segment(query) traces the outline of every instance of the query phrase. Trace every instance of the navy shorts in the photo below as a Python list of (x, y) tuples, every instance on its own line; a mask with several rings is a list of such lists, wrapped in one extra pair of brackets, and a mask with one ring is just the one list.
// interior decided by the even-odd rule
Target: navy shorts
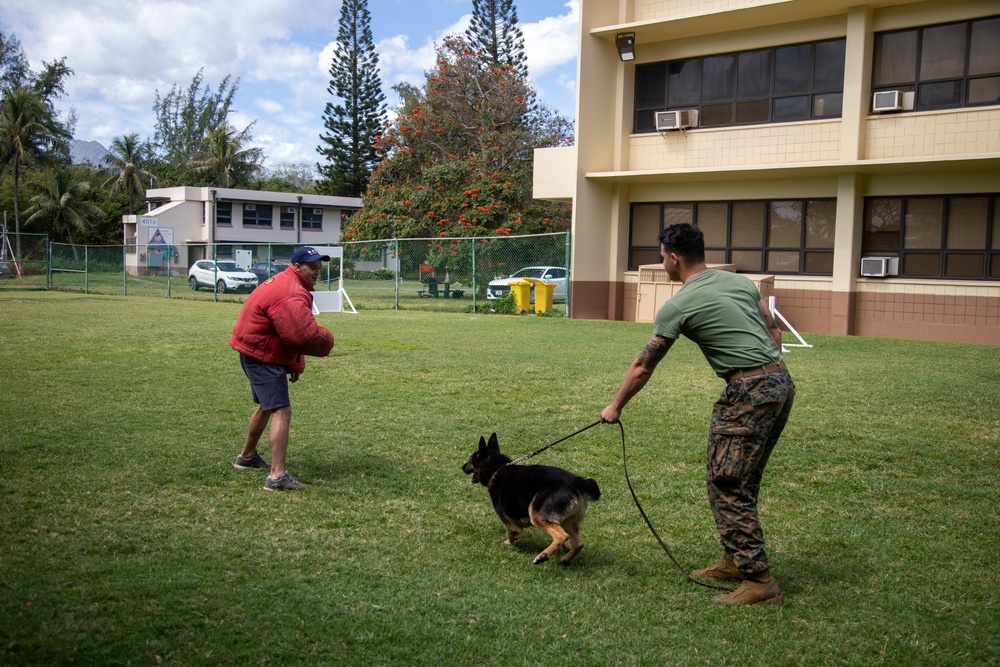
[(240, 352), (240, 363), (246, 375), (250, 381), (253, 400), (263, 411), (269, 411), (284, 407), (290, 406), (290, 401), (287, 374), (284, 365), (269, 364)]

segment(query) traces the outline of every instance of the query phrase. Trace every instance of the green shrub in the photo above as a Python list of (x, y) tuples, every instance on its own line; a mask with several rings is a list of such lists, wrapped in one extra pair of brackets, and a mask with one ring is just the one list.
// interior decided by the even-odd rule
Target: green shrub
[(502, 297), (491, 302), (489, 309), (498, 314), (515, 315), (519, 314), (519, 311), (517, 310), (515, 298), (513, 292), (509, 292)]

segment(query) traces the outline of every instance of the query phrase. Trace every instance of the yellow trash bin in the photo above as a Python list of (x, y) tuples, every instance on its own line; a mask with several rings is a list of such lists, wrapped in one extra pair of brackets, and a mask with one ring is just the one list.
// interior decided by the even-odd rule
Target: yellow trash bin
[(524, 280), (519, 280), (510, 283), (511, 292), (514, 296), (516, 310), (519, 314), (530, 310), (531, 294), (531, 282)]
[(534, 283), (534, 307), (535, 313), (541, 314), (546, 312), (552, 308), (554, 291), (556, 284), (537, 280)]

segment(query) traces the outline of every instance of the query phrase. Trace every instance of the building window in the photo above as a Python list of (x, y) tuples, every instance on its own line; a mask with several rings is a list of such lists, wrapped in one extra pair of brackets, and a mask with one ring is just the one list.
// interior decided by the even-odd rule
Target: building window
[(282, 206), (280, 212), (280, 229), (295, 229), (295, 214), (296, 208), (289, 206)]
[(216, 202), (215, 223), (219, 225), (231, 226), (232, 222), (232, 202)]
[(934, 196), (899, 198), (870, 198), (865, 200), (863, 254), (867, 256), (888, 256), (900, 258), (899, 276), (913, 278), (1000, 280), (1000, 195)]
[(322, 230), (323, 209), (319, 208), (304, 208), (302, 211), (302, 229)]
[(658, 239), (661, 229), (677, 223), (695, 224), (704, 233), (706, 248), (706, 262), (713, 264), (735, 264), (737, 272), (781, 274), (832, 275), (836, 201), (831, 199), (813, 200), (785, 200), (632, 204), (630, 225), (629, 270), (637, 270), (639, 265), (661, 263)]
[(243, 205), (243, 227), (272, 227), (273, 205), (268, 205), (248, 203)]
[(926, 110), (1000, 104), (1000, 48), (1000, 17), (996, 16), (976, 20), (881, 33), (876, 35), (873, 65), (873, 92), (896, 90), (915, 93), (915, 110)]
[(655, 112), (671, 109), (698, 109), (699, 115), (698, 126), (705, 127), (797, 121), (841, 117), (846, 39), (831, 40), (640, 65), (635, 69), (635, 106), (633, 132), (638, 133), (655, 132)]

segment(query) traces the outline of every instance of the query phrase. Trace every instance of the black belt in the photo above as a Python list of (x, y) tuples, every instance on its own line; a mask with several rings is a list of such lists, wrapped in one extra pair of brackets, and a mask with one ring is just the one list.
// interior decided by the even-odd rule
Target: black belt
[(772, 362), (759, 366), (745, 369), (741, 369), (730, 372), (726, 377), (726, 382), (732, 382), (741, 377), (752, 377), (776, 373), (784, 370), (787, 368), (782, 360), (777, 362)]

